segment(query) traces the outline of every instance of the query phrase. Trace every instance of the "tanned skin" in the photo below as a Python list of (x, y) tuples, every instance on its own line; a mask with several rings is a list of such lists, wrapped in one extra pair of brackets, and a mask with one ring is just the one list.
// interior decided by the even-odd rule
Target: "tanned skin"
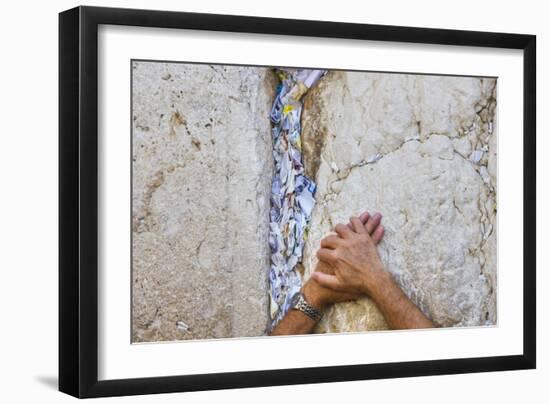
[[(352, 217), (347, 225), (339, 224), (334, 228), (336, 234), (330, 235), (321, 241), (321, 247), (317, 253), (319, 261), (312, 276), (303, 286), (301, 290), (308, 303), (322, 311), (334, 303), (357, 300), (361, 297), (369, 296), (381, 311), (390, 329), (432, 328), (434, 325), (403, 292), (384, 268), (377, 250), (377, 246), (384, 236), (384, 228), (381, 224), (382, 216), (378, 213), (371, 215), (366, 212), (358, 217)], [(269, 335), (287, 335), (311, 333), (316, 325), (315, 321), (300, 311), (290, 310)]]

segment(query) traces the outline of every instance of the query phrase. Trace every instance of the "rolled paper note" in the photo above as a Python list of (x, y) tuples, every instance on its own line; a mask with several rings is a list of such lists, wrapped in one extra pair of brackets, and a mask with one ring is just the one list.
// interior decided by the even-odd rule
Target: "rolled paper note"
[(271, 112), (273, 144), (273, 154), (275, 165), (275, 171), (272, 182), (271, 195), (269, 244), (271, 251), (271, 262), (269, 278), (270, 284), (270, 304), (271, 328), (275, 326), (289, 309), (292, 297), (301, 287), (301, 279), (295, 268), (302, 258), (304, 239), (307, 234), (307, 228), (315, 202), (314, 196), (316, 187), (312, 180), (305, 176), (301, 152), (301, 114), (302, 108), (301, 97), (325, 74), (324, 70), (287, 69), (276, 71), (281, 81), (277, 89)]

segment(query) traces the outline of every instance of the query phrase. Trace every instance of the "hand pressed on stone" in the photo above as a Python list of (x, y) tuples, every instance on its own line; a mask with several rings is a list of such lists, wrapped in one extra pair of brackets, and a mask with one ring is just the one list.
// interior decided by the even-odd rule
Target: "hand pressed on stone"
[[(383, 234), (383, 227), (373, 228), (373, 225), (369, 226), (369, 221), (364, 225), (358, 217), (351, 217), (351, 225), (338, 224), (335, 228), (337, 235), (328, 236), (321, 241), (321, 247), (316, 254), (319, 260), (332, 267), (334, 273), (314, 272), (311, 277), (321, 286), (344, 294), (370, 294), (377, 281), (385, 272), (377, 250), (377, 245)], [(381, 219), (381, 215), (377, 213), (372, 217), (375, 224), (374, 218), (377, 218), (378, 224)]]
[[(305, 283), (302, 291), (309, 303), (318, 308), (323, 308), (328, 305), (341, 302), (356, 300), (361, 297), (361, 293), (347, 293), (322, 286), (312, 277)], [(381, 223), (381, 215), (370, 216), (369, 212), (364, 212), (358, 217), (367, 232), (371, 236), (374, 243), (378, 244), (381, 240), (384, 234), (384, 229)], [(326, 262), (319, 260), (314, 271), (330, 275), (336, 274), (334, 268)], [(353, 230), (353, 225), (350, 221), (347, 226)]]

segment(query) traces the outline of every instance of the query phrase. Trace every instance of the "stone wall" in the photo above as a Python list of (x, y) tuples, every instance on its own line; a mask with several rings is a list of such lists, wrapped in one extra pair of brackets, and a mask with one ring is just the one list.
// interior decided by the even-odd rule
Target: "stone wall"
[[(304, 253), (304, 280), (315, 268), (318, 243), (337, 224), (366, 209), (383, 213), (386, 233), (379, 249), (384, 263), (408, 296), (439, 326), (468, 326), (496, 324), (496, 79), (492, 79), (330, 71), (307, 95), (304, 104), (302, 140), (306, 173), (319, 184), (310, 232)], [(133, 233), (132, 338), (133, 342), (256, 336), (264, 335), (268, 321), (267, 276), (269, 266), (268, 229), (269, 194), (273, 170), (269, 112), (277, 81), (270, 69), (169, 63), (133, 62), (133, 165), (132, 228)], [(340, 304), (330, 310), (317, 328), (317, 332), (361, 331), (387, 328), (376, 306), (367, 297), (357, 302)]]
[(253, 336), (263, 335), (268, 319), (266, 272), (269, 267), (268, 230), (269, 197), (272, 168), (269, 112), (276, 82), (270, 69), (169, 63), (133, 62), (133, 160), (132, 229), (133, 233), (132, 338), (133, 342)]
[[(317, 204), (313, 213), (310, 235), (305, 248), (305, 279), (314, 270), (319, 242), (337, 222), (347, 223), (350, 216), (366, 210), (382, 212), (386, 234), (379, 248), (384, 263), (410, 298), (439, 326), (468, 326), (496, 324), (496, 136), (495, 129), (496, 79), (342, 72), (332, 71), (307, 95), (303, 120), (303, 141), (306, 167), (318, 183)], [(386, 325), (375, 305), (366, 298), (357, 302), (340, 304), (332, 308), (317, 328), (318, 332), (354, 331), (384, 329)]]

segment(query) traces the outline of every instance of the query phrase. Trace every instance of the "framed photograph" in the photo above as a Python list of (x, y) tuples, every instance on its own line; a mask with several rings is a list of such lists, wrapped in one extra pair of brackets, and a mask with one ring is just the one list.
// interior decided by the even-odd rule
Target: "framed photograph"
[(524, 369), (536, 368), (535, 101), (536, 38), (529, 35), (142, 10), (79, 7), (59, 14), (60, 265), (59, 270), (59, 390), (79, 398)]

